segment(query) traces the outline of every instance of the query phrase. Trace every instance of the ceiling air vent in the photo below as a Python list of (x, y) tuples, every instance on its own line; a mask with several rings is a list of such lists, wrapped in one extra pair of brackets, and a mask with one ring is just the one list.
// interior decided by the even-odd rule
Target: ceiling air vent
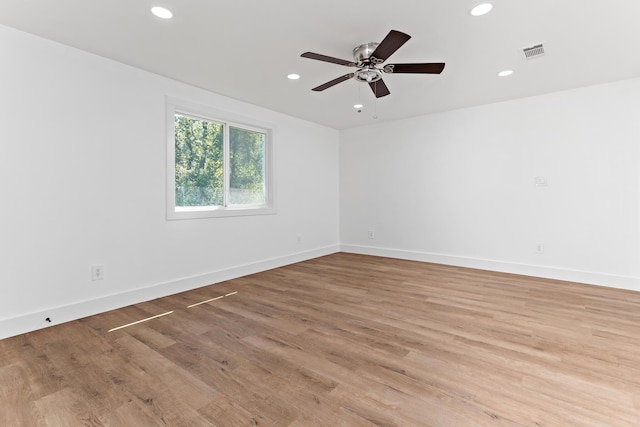
[(523, 51), (526, 58), (527, 59), (533, 59), (544, 55), (544, 49), (543, 44), (538, 44), (532, 47), (524, 48)]

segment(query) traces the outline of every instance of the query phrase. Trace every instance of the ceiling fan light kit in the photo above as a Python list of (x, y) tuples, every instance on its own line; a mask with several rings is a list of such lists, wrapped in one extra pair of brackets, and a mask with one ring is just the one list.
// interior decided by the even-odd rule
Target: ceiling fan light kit
[(362, 44), (353, 49), (353, 62), (312, 52), (305, 52), (301, 56), (307, 58), (349, 67), (357, 67), (356, 71), (339, 77), (312, 89), (314, 91), (323, 91), (337, 84), (353, 78), (360, 82), (368, 83), (376, 98), (386, 96), (391, 93), (382, 78), (384, 73), (391, 74), (405, 73), (420, 74), (440, 74), (445, 67), (445, 63), (426, 63), (392, 64), (382, 65), (386, 60), (411, 38), (409, 35), (392, 29), (380, 43), (373, 42)]
[(356, 71), (354, 77), (357, 81), (369, 83), (379, 81), (382, 77), (382, 71), (378, 69), (372, 68), (366, 68)]

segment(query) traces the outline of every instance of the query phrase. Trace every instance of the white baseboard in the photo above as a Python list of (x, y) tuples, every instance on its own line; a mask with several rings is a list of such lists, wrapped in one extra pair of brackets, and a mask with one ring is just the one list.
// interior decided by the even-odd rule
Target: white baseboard
[[(312, 250), (264, 260), (248, 264), (233, 267), (169, 282), (161, 283), (116, 294), (89, 300), (74, 302), (67, 305), (55, 307), (10, 318), (0, 320), (0, 339), (6, 338), (28, 332), (130, 305), (225, 281), (303, 261), (335, 253), (340, 251), (339, 245), (335, 245)], [(51, 324), (43, 319), (47, 318), (52, 319)]]
[(471, 268), (517, 274), (566, 281), (590, 284), (636, 291), (640, 291), (640, 277), (614, 275), (602, 273), (533, 265), (484, 259), (463, 257), (432, 253), (366, 246), (352, 245), (341, 245), (341, 251), (344, 252), (393, 258), (434, 263)]
[[(566, 269), (440, 254), (356, 245), (335, 245), (233, 267), (169, 282), (161, 283), (95, 299), (76, 302), (14, 317), (0, 320), (0, 339), (2, 339), (134, 304), (225, 281), (342, 251), (343, 252), (386, 257), (472, 268), (538, 277), (640, 291), (640, 278), (585, 271)], [(45, 322), (45, 318), (50, 318), (52, 323)]]

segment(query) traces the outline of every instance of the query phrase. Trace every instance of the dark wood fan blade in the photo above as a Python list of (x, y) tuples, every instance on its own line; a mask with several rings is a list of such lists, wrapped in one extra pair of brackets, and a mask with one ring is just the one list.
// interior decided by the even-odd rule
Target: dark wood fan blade
[(438, 74), (442, 73), (446, 63), (406, 63), (404, 64), (388, 64), (384, 66), (383, 71), (390, 73), (417, 73)]
[(311, 52), (306, 52), (301, 55), (301, 57), (327, 62), (333, 63), (346, 66), (353, 66), (357, 65), (354, 62), (341, 59), (320, 54)]
[(375, 61), (372, 59), (373, 62), (378, 63), (382, 63), (387, 59), (397, 50), (412, 37), (410, 35), (395, 30), (391, 30), (388, 34), (372, 53), (370, 57), (371, 58), (375, 58)]
[(378, 98), (389, 95), (391, 93), (382, 79), (379, 80), (374, 82), (370, 82), (369, 85), (371, 88), (376, 98)]
[(350, 73), (339, 77), (326, 83), (316, 87), (311, 90), (316, 91), (322, 91), (331, 87), (337, 84), (353, 78), (354, 74), (355, 73)]

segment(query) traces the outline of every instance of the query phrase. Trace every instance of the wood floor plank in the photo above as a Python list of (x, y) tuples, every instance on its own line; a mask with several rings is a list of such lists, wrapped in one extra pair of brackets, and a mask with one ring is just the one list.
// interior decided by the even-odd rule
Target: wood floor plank
[(119, 426), (131, 426), (148, 427), (162, 425), (162, 421), (156, 419), (150, 411), (146, 410), (140, 402), (133, 400), (131, 400), (112, 411), (103, 415), (100, 419), (101, 425), (114, 427)]
[(403, 260), (339, 253), (150, 301), (0, 341), (0, 426), (351, 426), (360, 427), (383, 426), (623, 427), (640, 426), (640, 292)]
[(166, 387), (171, 389), (174, 394), (181, 397), (189, 406), (196, 410), (207, 404), (212, 400), (221, 395), (219, 391), (203, 382), (202, 380), (192, 374), (187, 370), (176, 364), (132, 337), (123, 337), (118, 339), (115, 345), (132, 363), (148, 372), (151, 372), (164, 383)]
[(137, 409), (141, 410), (141, 423), (149, 417), (153, 419), (157, 425), (165, 426), (182, 425), (186, 426), (193, 425), (208, 425), (207, 421), (195, 411), (185, 397), (177, 393), (171, 386), (166, 384), (166, 379), (153, 370), (148, 371), (130, 362), (119, 361), (114, 364), (104, 364), (107, 374), (112, 381), (116, 390), (129, 398), (127, 403), (133, 403), (134, 408), (123, 409), (117, 408), (115, 417), (123, 415), (134, 416)]
[(253, 415), (238, 403), (224, 396), (220, 397), (198, 411), (209, 421), (212, 426), (223, 427), (236, 427), (259, 426), (268, 427), (272, 425), (262, 417)]

